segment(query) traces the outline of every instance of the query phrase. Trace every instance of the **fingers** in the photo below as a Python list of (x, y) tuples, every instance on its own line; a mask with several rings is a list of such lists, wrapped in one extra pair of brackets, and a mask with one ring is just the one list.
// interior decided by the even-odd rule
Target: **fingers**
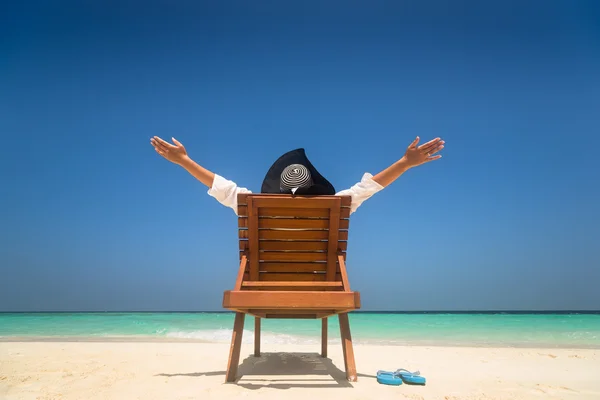
[(419, 145), (419, 150), (426, 153), (431, 151), (433, 148), (441, 143), (442, 145), (444, 142), (440, 140), (442, 139), (438, 137), (438, 138), (432, 140), (420, 146)]
[(409, 145), (409, 148), (415, 148), (417, 145), (420, 139), (418, 135), (413, 142)]
[(164, 157), (166, 156), (164, 152), (164, 151), (161, 150), (157, 147), (155, 147), (155, 151), (159, 154)]
[(175, 148), (177, 147), (165, 141), (159, 137), (158, 136), (154, 136), (153, 139), (157, 141), (159, 144), (163, 145), (166, 149)]
[(168, 159), (168, 154), (169, 150), (161, 143), (153, 138), (152, 137), (151, 142), (151, 143), (157, 153), (163, 157), (167, 159)]
[(428, 155), (432, 155), (440, 151), (444, 148), (444, 145), (442, 144), (438, 144), (438, 146), (437, 146), (432, 149), (428, 151), (427, 152)]
[(177, 140), (173, 137), (172, 138), (172, 139), (176, 146), (177, 145), (179, 147), (183, 147), (183, 145)]
[(169, 151), (169, 147), (166, 145), (168, 145), (166, 142), (157, 140), (155, 136), (154, 138), (151, 139), (151, 144), (156, 148), (160, 149), (164, 152), (165, 152)]
[(429, 148), (426, 154), (428, 155), (426, 163), (427, 162), (433, 161), (441, 158), (443, 156), (441, 155), (435, 155), (434, 157), (434, 154), (439, 152), (440, 151), (444, 148), (444, 141), (439, 141), (432, 145), (434, 146)]

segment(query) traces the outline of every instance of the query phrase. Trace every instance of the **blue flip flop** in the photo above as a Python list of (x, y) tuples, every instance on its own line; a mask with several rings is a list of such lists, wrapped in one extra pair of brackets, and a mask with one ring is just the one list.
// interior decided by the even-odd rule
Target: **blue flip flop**
[(383, 371), (379, 370), (381, 371), (377, 371), (377, 379), (378, 383), (383, 384), (389, 385), (398, 386), (402, 384), (402, 380), (400, 376), (394, 372)]
[(400, 377), (404, 383), (408, 384), (417, 385), (426, 385), (426, 378), (420, 375), (420, 371), (411, 372), (407, 370), (403, 369), (397, 369), (394, 374)]
[(425, 385), (426, 381), (425, 377), (421, 376), (419, 371), (411, 372), (405, 369), (399, 369), (393, 372), (385, 371), (377, 371), (377, 379), (378, 383), (382, 384), (398, 386), (403, 383), (414, 385)]

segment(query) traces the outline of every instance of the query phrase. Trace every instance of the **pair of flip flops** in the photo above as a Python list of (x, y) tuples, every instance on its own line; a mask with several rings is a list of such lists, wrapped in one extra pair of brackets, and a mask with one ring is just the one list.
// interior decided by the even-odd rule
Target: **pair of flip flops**
[(377, 381), (381, 384), (392, 385), (397, 386), (403, 383), (415, 385), (425, 385), (426, 381), (425, 377), (421, 376), (419, 371), (411, 372), (407, 370), (403, 369), (399, 369), (393, 372), (379, 370), (377, 373)]

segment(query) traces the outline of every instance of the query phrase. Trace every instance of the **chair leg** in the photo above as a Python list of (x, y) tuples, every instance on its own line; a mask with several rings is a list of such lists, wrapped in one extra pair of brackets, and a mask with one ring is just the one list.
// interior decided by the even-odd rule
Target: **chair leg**
[(326, 318), (322, 318), (322, 337), (321, 356), (325, 358), (327, 357), (327, 347), (328, 327), (328, 319)]
[(244, 324), (245, 314), (240, 312), (236, 312), (230, 348), (230, 353), (227, 367), (226, 376), (226, 382), (234, 382), (236, 378), (240, 355), (242, 341), (242, 337)]
[(260, 338), (261, 330), (261, 320), (259, 317), (255, 317), (254, 345), (254, 356), (256, 357), (260, 357), (260, 346), (261, 342)]
[(352, 382), (357, 382), (357, 376), (354, 355), (352, 341), (349, 324), (348, 313), (340, 313), (339, 315), (340, 331), (342, 343), (342, 347), (343, 351), (346, 374), (347, 379)]

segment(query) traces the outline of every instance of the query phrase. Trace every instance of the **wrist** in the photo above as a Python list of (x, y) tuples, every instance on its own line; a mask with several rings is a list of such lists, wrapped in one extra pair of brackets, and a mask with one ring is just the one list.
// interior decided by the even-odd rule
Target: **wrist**
[(401, 159), (396, 162), (397, 167), (405, 171), (413, 167), (414, 167), (406, 158), (404, 155)]
[(179, 160), (175, 163), (185, 168), (189, 166), (193, 163), (193, 161), (189, 156), (185, 155)]

